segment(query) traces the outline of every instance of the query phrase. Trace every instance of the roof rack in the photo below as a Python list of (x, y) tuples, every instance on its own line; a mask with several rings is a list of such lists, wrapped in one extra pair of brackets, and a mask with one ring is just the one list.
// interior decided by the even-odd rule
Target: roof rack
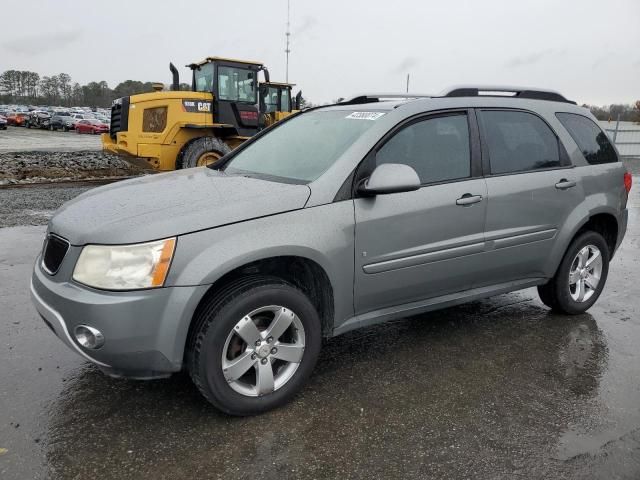
[(362, 93), (338, 103), (342, 105), (373, 103), (390, 100), (399, 100), (403, 99), (407, 100), (421, 98), (429, 98), (435, 96), (431, 94), (395, 93)]
[(445, 97), (458, 97), (481, 96), (509, 96), (519, 98), (542, 100), (552, 101), (576, 104), (576, 102), (569, 100), (557, 91), (537, 88), (524, 87), (504, 86), (484, 85), (480, 86), (476, 85), (458, 85), (445, 90), (438, 96)]

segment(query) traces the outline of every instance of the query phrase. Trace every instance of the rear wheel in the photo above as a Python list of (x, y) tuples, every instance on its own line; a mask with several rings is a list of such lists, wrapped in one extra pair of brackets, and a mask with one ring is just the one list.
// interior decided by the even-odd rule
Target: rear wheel
[(183, 153), (179, 162), (178, 168), (188, 168), (206, 166), (215, 164), (225, 155), (231, 151), (231, 148), (220, 139), (215, 137), (201, 137), (188, 144)]
[(303, 385), (313, 370), (319, 354), (321, 343), (320, 321), (316, 310), (308, 299), (300, 290), (276, 278), (268, 277), (248, 277), (232, 283), (209, 302), (196, 316), (188, 353), (188, 368), (194, 382), (204, 396), (215, 406), (226, 413), (234, 415), (252, 415), (275, 408), (287, 402)]
[(544, 304), (559, 312), (572, 315), (583, 313), (593, 305), (600, 295), (603, 289), (607, 278), (610, 255), (608, 246), (602, 236), (598, 232), (587, 231), (577, 237), (570, 245), (554, 277), (546, 284), (538, 287), (540, 298)]

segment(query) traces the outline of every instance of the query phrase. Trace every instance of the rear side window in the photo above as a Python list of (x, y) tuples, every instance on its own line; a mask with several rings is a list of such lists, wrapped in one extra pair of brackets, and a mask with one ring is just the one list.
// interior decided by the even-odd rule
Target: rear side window
[(448, 181), (470, 177), (470, 144), (468, 123), (466, 113), (425, 119), (411, 124), (398, 132), (377, 151), (376, 158), (376, 164), (395, 163), (405, 164), (412, 167), (418, 174), (422, 184)]
[(588, 163), (593, 164), (613, 163), (618, 161), (616, 153), (606, 134), (590, 119), (581, 115), (568, 113), (556, 113), (556, 116), (569, 133), (578, 146)]
[(512, 173), (559, 167), (561, 166), (559, 143), (558, 139), (545, 122), (535, 115), (529, 113), (517, 111), (499, 111), (487, 110), (481, 112), (481, 118), (490, 160), (491, 174), (498, 174)]

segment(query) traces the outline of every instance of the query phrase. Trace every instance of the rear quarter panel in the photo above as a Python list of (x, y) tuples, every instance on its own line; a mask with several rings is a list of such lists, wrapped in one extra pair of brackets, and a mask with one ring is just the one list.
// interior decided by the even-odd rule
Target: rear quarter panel
[(625, 216), (627, 197), (623, 182), (624, 174), (626, 170), (622, 162), (594, 165), (590, 165), (585, 159), (578, 146), (556, 116), (556, 112), (564, 112), (580, 114), (589, 118), (597, 124), (597, 120), (584, 108), (566, 104), (559, 108), (555, 102), (543, 102), (541, 106), (545, 118), (552, 126), (560, 138), (574, 166), (573, 173), (582, 187), (584, 199), (570, 215), (564, 225), (559, 231), (557, 240), (545, 266), (546, 276), (553, 276), (568, 246), (580, 228), (594, 215), (603, 213), (612, 215), (616, 218), (618, 225), (618, 245), (624, 235), (626, 227)]

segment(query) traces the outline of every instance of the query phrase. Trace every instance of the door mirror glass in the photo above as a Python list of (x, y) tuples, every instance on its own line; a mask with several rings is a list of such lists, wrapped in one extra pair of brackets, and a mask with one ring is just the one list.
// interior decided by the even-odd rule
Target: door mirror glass
[(358, 192), (363, 195), (370, 196), (374, 195), (396, 193), (413, 191), (421, 188), (421, 183), (417, 173), (413, 168), (405, 164), (385, 163), (376, 167), (370, 177), (363, 182), (358, 188)]

